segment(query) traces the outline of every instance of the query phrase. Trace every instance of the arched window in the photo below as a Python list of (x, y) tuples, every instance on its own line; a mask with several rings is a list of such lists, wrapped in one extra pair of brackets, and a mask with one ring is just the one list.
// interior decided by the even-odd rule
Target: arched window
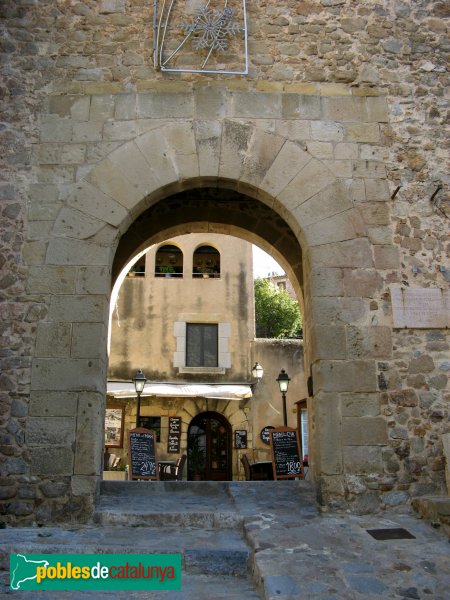
[(155, 260), (155, 277), (177, 277), (179, 278), (183, 276), (183, 254), (177, 246), (168, 244), (160, 247), (156, 253)]
[(132, 266), (127, 274), (127, 277), (145, 277), (145, 265), (146, 255), (144, 255)]
[(202, 245), (196, 249), (193, 255), (193, 278), (220, 278), (220, 254), (217, 249), (209, 245)]

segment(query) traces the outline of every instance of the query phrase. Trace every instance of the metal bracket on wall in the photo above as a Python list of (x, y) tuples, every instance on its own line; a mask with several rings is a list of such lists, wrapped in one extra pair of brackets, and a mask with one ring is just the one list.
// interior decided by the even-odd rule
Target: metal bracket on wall
[(246, 12), (246, 0), (154, 0), (153, 28), (154, 32), (154, 67), (160, 71), (197, 73), (228, 74), (248, 74), (248, 42)]

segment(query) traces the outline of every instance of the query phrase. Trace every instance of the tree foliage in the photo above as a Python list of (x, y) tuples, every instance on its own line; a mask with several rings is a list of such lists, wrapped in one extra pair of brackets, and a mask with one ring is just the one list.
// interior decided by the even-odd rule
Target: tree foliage
[(290, 297), (287, 291), (278, 287), (266, 279), (258, 278), (254, 281), (255, 301), (256, 338), (297, 338), (301, 336), (302, 328), (302, 320), (298, 303)]

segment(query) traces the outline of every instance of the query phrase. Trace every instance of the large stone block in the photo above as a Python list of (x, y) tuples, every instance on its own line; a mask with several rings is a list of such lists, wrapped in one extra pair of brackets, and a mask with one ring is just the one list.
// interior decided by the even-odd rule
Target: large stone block
[(315, 436), (317, 447), (320, 448), (317, 467), (322, 475), (333, 475), (342, 473), (342, 455), (340, 450), (342, 446), (341, 433), (341, 421), (338, 395), (321, 392), (315, 395), (314, 401), (315, 409)]
[(143, 135), (136, 139), (136, 144), (133, 140), (122, 145), (116, 150), (109, 154), (108, 158), (112, 163), (114, 167), (121, 176), (130, 181), (135, 187), (137, 192), (143, 197), (152, 192), (160, 186), (159, 182), (155, 172), (145, 153), (142, 150), (142, 146), (145, 142), (147, 136)]
[[(305, 227), (304, 231), (307, 242), (311, 246), (321, 245), (341, 241), (345, 241), (363, 236), (365, 233), (365, 225), (357, 209), (351, 209), (346, 211), (312, 224)], [(298, 211), (294, 211), (295, 216)]]
[(312, 158), (298, 173), (294, 178), (281, 192), (277, 197), (287, 209), (291, 211), (310, 198), (328, 187), (335, 179), (335, 178), (321, 161)]
[(349, 358), (381, 358), (386, 359), (392, 357), (392, 333), (390, 327), (377, 326), (363, 327), (355, 327), (351, 326), (347, 328), (347, 338), (348, 354)]
[(382, 446), (372, 446), (366, 445), (364, 446), (348, 446), (343, 448), (343, 459), (345, 472), (349, 474), (359, 474), (363, 475), (378, 474), (382, 474), (384, 471), (384, 467), (382, 457)]
[(34, 475), (47, 475), (51, 476), (66, 475), (71, 475), (73, 471), (74, 454), (71, 448), (66, 446), (49, 446), (45, 447), (37, 447), (33, 449), (31, 460), (31, 473)]
[(344, 296), (343, 269), (333, 268), (322, 268), (312, 273), (311, 282), (311, 292), (313, 296)]
[(27, 291), (34, 294), (38, 293), (51, 294), (70, 294), (75, 292), (75, 283), (77, 272), (76, 268), (72, 266), (31, 266), (27, 283)]
[(160, 186), (166, 185), (178, 180), (178, 174), (175, 167), (172, 151), (168, 144), (164, 133), (164, 129), (157, 129), (148, 132), (138, 137), (135, 141), (146, 160), (153, 175), (155, 180), (155, 185)]
[(281, 191), (285, 188), (287, 182), (291, 181), (311, 159), (311, 155), (304, 151), (298, 144), (291, 142), (286, 142), (283, 146), (272, 164), (267, 171), (261, 183), (261, 188), (269, 194), (275, 197), (279, 195)]
[(35, 356), (40, 358), (63, 357), (70, 357), (70, 352), (71, 324), (67, 323), (49, 322), (40, 322), (38, 325)]
[(101, 468), (104, 443), (103, 437), (105, 404), (103, 395), (90, 393), (80, 393), (78, 412), (76, 446), (74, 471), (76, 475), (99, 475)]
[(347, 358), (347, 353), (345, 327), (341, 326), (322, 326), (315, 326), (311, 332), (310, 341), (311, 339), (311, 360), (313, 361), (317, 359), (343, 359)]
[(362, 238), (323, 245), (311, 248), (310, 252), (312, 261), (316, 266), (329, 267), (374, 267), (371, 249), (367, 239)]
[(95, 359), (41, 359), (35, 358), (32, 365), (31, 386), (33, 390), (68, 390), (72, 391), (81, 390), (94, 390), (103, 391), (105, 387), (106, 375), (106, 370), (105, 365), (102, 361)]
[(74, 323), (72, 328), (71, 355), (74, 358), (100, 358), (104, 356), (106, 350), (107, 336), (107, 329), (103, 323)]
[(59, 95), (49, 97), (49, 113), (58, 115), (60, 117), (70, 117), (75, 120), (80, 121), (86, 121), (89, 119), (90, 101), (90, 96), (85, 96), (81, 97), (76, 95)]
[(304, 95), (285, 93), (282, 97), (282, 118), (286, 119), (319, 120), (322, 118), (322, 110), (320, 98), (318, 95)]
[(40, 139), (41, 143), (62, 142), (68, 143), (72, 141), (72, 137), (73, 121), (69, 119), (61, 118), (59, 116), (51, 115), (44, 115), (42, 118), (40, 132)]
[(347, 417), (342, 419), (342, 442), (344, 446), (367, 446), (386, 445), (388, 441), (387, 425), (386, 420), (382, 417)]
[(316, 194), (303, 203), (297, 209), (295, 213), (302, 227), (309, 225), (349, 210), (353, 207), (351, 192), (347, 181), (335, 180), (325, 189)]
[(32, 417), (30, 416), (27, 421), (26, 440), (27, 445), (32, 446), (69, 446), (75, 441), (76, 421), (74, 417), (63, 416), (55, 417)]
[(254, 129), (249, 125), (226, 120), (223, 124), (223, 131), (219, 169), (219, 175), (222, 177), (235, 179), (240, 177), (243, 162), (247, 153), (248, 146)]
[(375, 417), (380, 415), (381, 408), (380, 395), (377, 393), (354, 393), (348, 394), (344, 393), (340, 395), (341, 397), (341, 408), (343, 417)]
[(228, 92), (224, 89), (217, 88), (207, 85), (194, 87), (195, 118), (206, 119), (214, 119), (227, 117), (228, 100)]
[(74, 295), (72, 296), (55, 296), (51, 298), (48, 317), (50, 321), (65, 322), (79, 322), (83, 323), (92, 322), (104, 323), (109, 313), (109, 305), (108, 300), (105, 296), (99, 295)]
[(109, 265), (111, 248), (84, 240), (57, 238), (49, 241), (46, 257), (46, 263), (49, 265), (75, 265), (79, 266), (90, 265)]
[(174, 166), (180, 180), (199, 176), (199, 166), (193, 126), (192, 122), (176, 122), (163, 128), (163, 133), (174, 158)]
[(91, 266), (87, 267), (82, 267), (77, 269), (76, 287), (75, 292), (82, 295), (88, 294), (101, 295), (105, 295), (110, 293), (111, 281), (110, 271), (108, 267), (96, 266)]
[(74, 475), (71, 479), (71, 490), (74, 496), (89, 496), (93, 497), (95, 496), (99, 481), (98, 477), (94, 476), (82, 475)]
[(31, 390), (30, 398), (29, 415), (34, 416), (59, 417), (71, 417), (77, 415), (78, 399), (78, 394), (74, 392), (59, 391), (55, 392), (46, 390), (42, 391)]
[(163, 118), (192, 118), (194, 114), (194, 99), (191, 93), (184, 93), (152, 92), (150, 93), (140, 93), (137, 97), (137, 110), (139, 118), (150, 118), (154, 119)]
[(220, 155), (222, 125), (219, 121), (213, 120), (207, 121), (196, 121), (194, 124), (195, 136), (196, 140), (199, 165), (199, 176), (218, 176)]
[(354, 296), (368, 298), (372, 298), (381, 288), (383, 284), (383, 279), (379, 273), (374, 269), (354, 269), (344, 269), (344, 288), (346, 296)]
[(322, 99), (323, 105), (324, 117), (326, 120), (342, 122), (365, 121), (367, 115), (365, 98), (353, 97), (326, 97)]
[(268, 118), (272, 119), (282, 117), (282, 98), (281, 94), (273, 93), (249, 92), (232, 92), (229, 113), (231, 117), (238, 118)]
[(347, 123), (345, 130), (345, 138), (347, 142), (364, 143), (380, 143), (380, 132), (379, 125), (375, 123)]
[(315, 322), (324, 326), (331, 326), (351, 324), (360, 321), (364, 321), (367, 314), (367, 308), (364, 302), (361, 298), (345, 298), (319, 297), (314, 300), (312, 311)]
[(314, 389), (321, 390), (328, 392), (373, 392), (377, 390), (377, 382), (375, 361), (355, 360), (350, 361), (340, 360), (323, 360), (313, 365), (313, 375)]
[(392, 245), (379, 245), (374, 247), (374, 261), (376, 269), (397, 269), (400, 265), (399, 252), (397, 247)]
[(241, 181), (258, 186), (275, 160), (284, 142), (284, 138), (268, 132), (255, 129), (249, 145), (247, 154), (244, 160), (243, 168), (241, 176)]
[(124, 207), (103, 192), (86, 181), (79, 181), (72, 186), (67, 186), (64, 190), (61, 199), (66, 200), (67, 204), (73, 208), (114, 226), (120, 225), (127, 217), (127, 212)]
[(317, 141), (321, 141), (340, 142), (344, 140), (345, 132), (344, 126), (342, 124), (331, 121), (312, 121), (310, 127), (311, 125), (311, 136), (313, 140)]
[(63, 208), (58, 215), (53, 230), (53, 234), (58, 237), (66, 237), (78, 239), (88, 239), (92, 238), (101, 231), (105, 226), (105, 222), (98, 219), (92, 216), (79, 211), (68, 208)]
[(123, 206), (129, 209), (133, 208), (142, 198), (141, 193), (131, 181), (123, 176), (117, 169), (116, 165), (111, 162), (107, 157), (91, 170), (87, 177), (88, 181)]

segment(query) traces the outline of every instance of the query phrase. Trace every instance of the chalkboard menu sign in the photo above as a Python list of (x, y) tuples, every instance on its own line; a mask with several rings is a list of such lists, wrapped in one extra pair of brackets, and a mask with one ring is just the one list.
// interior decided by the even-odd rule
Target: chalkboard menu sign
[(168, 443), (167, 449), (168, 453), (179, 453), (180, 451), (181, 424), (182, 422), (181, 417), (169, 417)]
[(129, 449), (130, 479), (159, 479), (158, 468), (158, 464), (156, 450), (156, 432), (143, 428), (136, 428), (129, 431)]
[(247, 447), (247, 431), (245, 430), (235, 430), (235, 443), (234, 445), (236, 449), (246, 449)]
[(274, 427), (272, 426), (266, 426), (261, 430), (260, 435), (262, 442), (268, 445), (270, 444), (270, 431), (274, 429)]
[(297, 430), (285, 427), (281, 427), (270, 430), (270, 440), (272, 456), (274, 479), (300, 478), (304, 479), (303, 465), (300, 459), (301, 454), (300, 450)]

